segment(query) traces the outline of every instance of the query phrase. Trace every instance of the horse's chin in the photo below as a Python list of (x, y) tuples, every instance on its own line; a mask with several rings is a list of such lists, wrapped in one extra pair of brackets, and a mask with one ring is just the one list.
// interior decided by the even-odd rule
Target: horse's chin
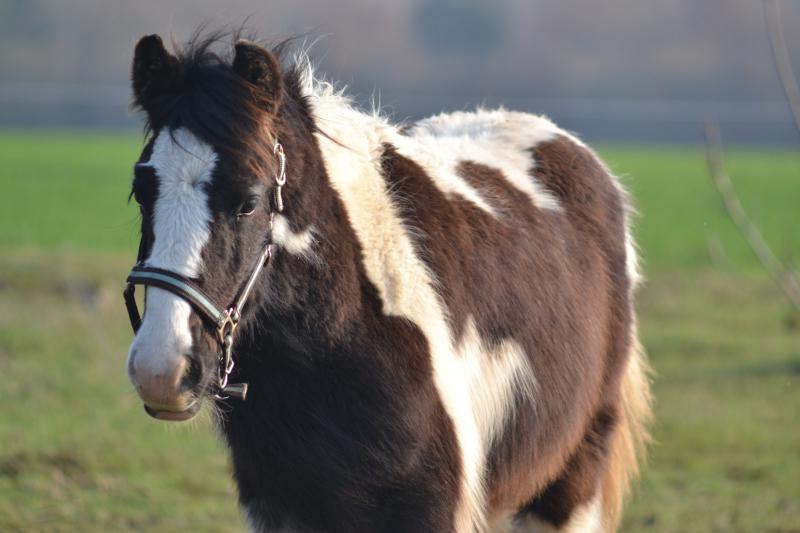
[(194, 417), (199, 410), (202, 403), (200, 399), (197, 399), (187, 408), (181, 411), (176, 411), (156, 409), (144, 404), (144, 409), (147, 414), (159, 420), (179, 422), (186, 421)]

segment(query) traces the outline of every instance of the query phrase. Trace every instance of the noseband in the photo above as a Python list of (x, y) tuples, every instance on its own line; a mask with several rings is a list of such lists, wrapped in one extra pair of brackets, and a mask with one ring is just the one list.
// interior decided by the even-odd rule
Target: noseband
[(258, 257), (248, 279), (240, 288), (234, 301), (226, 307), (220, 307), (192, 280), (177, 273), (168, 270), (145, 266), (144, 246), (140, 246), (136, 264), (128, 274), (126, 287), (123, 293), (126, 307), (133, 330), (136, 334), (143, 322), (134, 297), (136, 285), (154, 286), (172, 293), (189, 303), (200, 316), (216, 329), (217, 339), (220, 347), (217, 391), (213, 395), (218, 399), (226, 399), (232, 397), (245, 400), (248, 388), (248, 383), (228, 383), (228, 379), (234, 367), (234, 361), (232, 351), (233, 335), (239, 323), (242, 310), (260, 274), (269, 262), (273, 254), (272, 231), (274, 213), (283, 211), (282, 187), (286, 184), (286, 173), (285, 155), (281, 145), (276, 142), (273, 151), (279, 161), (279, 171), (276, 177), (276, 185), (270, 205), (268, 242)]

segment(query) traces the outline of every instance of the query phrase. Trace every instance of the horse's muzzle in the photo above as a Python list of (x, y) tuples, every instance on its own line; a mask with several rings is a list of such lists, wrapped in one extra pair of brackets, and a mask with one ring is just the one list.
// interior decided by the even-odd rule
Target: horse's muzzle
[[(189, 356), (176, 356), (168, 357), (161, 355), (147, 359), (146, 354), (133, 347), (129, 356), (128, 365), (128, 373), (131, 381), (145, 405), (145, 412), (160, 420), (182, 421), (192, 418), (200, 408), (201, 398), (195, 393), (198, 387)], [(152, 364), (153, 359), (157, 361), (157, 365)]]

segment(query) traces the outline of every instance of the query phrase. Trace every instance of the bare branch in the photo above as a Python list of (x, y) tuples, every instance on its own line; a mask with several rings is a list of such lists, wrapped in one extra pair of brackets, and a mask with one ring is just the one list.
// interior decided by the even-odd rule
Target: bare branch
[(767, 29), (770, 41), (773, 59), (781, 81), (783, 89), (785, 94), (797, 128), (800, 133), (800, 92), (793, 69), (791, 60), (785, 40), (781, 21), (780, 0), (764, 0), (764, 10)]
[(721, 196), (727, 212), (763, 266), (781, 289), (789, 301), (796, 309), (800, 311), (800, 280), (780, 263), (767, 244), (757, 227), (751, 222), (742, 205), (724, 168), (722, 158), (721, 143), (719, 129), (716, 123), (706, 119), (705, 125), (706, 145), (706, 156), (710, 175)]

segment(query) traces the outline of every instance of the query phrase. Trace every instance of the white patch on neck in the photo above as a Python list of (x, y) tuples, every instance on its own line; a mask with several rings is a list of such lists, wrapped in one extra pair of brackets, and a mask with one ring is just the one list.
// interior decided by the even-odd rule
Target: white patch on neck
[[(374, 151), (382, 148), (382, 143), (390, 143), (403, 155), (421, 166), (436, 187), (446, 195), (458, 195), (493, 216), (502, 215), (484, 197), (481, 191), (458, 174), (458, 166), (465, 161), (471, 161), (499, 170), (509, 183), (527, 195), (537, 208), (559, 211), (561, 206), (557, 198), (535, 179), (532, 172), (535, 165), (531, 151), (537, 145), (562, 135), (581, 145), (580, 141), (545, 117), (502, 109), (491, 110), (479, 109), (474, 112), (443, 113), (417, 122), (407, 133), (403, 134), (376, 111), (369, 115), (356, 110), (342, 91), (337, 91), (332, 84), (315, 79), (313, 70), (306, 56), (297, 59), (303, 67), (301, 81), (303, 92), (312, 102), (315, 121), (322, 131), (331, 135), (346, 146), (375, 160), (380, 156)], [(368, 140), (372, 147), (364, 151), (363, 140)], [(358, 132), (355, 136), (346, 134), (347, 129)]]
[[(205, 187), (211, 180), (218, 157), (212, 147), (200, 140), (187, 130), (182, 128), (172, 131), (162, 130), (155, 140), (150, 160), (143, 164), (153, 167), (158, 181), (158, 196), (154, 205), (153, 220), (154, 241), (146, 262), (147, 266), (169, 270), (187, 277), (196, 277), (202, 266), (202, 250), (209, 238), (211, 219)], [(174, 366), (176, 359), (191, 350), (192, 340), (188, 322), (192, 309), (186, 301), (171, 293), (155, 287), (148, 287), (143, 323), (131, 346), (130, 354), (136, 353), (135, 370), (144, 369), (151, 374), (165, 373)]]
[(443, 161), (436, 159), (435, 151), (443, 147), (436, 145), (428, 147), (419, 146), (417, 141), (399, 133), (396, 127), (390, 124), (376, 112), (371, 115), (364, 114), (352, 107), (349, 100), (341, 92), (337, 92), (331, 84), (315, 80), (309, 68), (304, 77), (304, 92), (312, 100), (314, 119), (320, 129), (362, 156), (360, 160), (362, 164), (376, 164), (380, 169), (380, 158), (383, 152), (383, 143), (390, 143), (403, 155), (411, 159), (423, 167), (435, 186), (447, 196), (458, 195), (493, 216), (497, 215), (495, 210), (478, 191), (455, 171), (459, 162), (448, 158), (448, 154), (442, 154)]
[[(539, 188), (530, 173), (533, 162), (530, 150), (537, 143), (552, 137), (557, 129), (548, 120), (530, 116), (517, 117), (505, 112), (472, 114), (463, 121), (476, 126), (479, 117), (486, 128), (461, 133), (438, 131), (433, 120), (429, 130), (419, 126), (409, 136), (401, 134), (383, 119), (358, 112), (351, 107), (347, 99), (327, 84), (316, 82), (309, 76), (306, 80), (315, 120), (325, 135), (317, 134), (317, 138), (331, 183), (345, 206), (349, 222), (361, 244), (366, 274), (378, 290), (385, 314), (408, 318), (419, 328), (428, 341), (434, 373), (433, 379), (447, 413), (452, 421), (461, 456), (462, 473), (459, 503), (455, 512), (455, 530), (460, 533), (484, 530), (486, 525), (484, 470), (491, 444), (500, 436), (513, 410), (515, 395), (533, 396), (536, 386), (526, 355), (518, 344), (508, 340), (492, 348), (480, 338), (474, 321), (469, 321), (460, 339), (454, 339), (449, 325), (446, 307), (438, 295), (436, 278), (416, 254), (409, 228), (405, 227), (394, 198), (380, 172), (384, 143), (391, 143), (405, 156), (422, 165), (434, 184), (447, 195), (457, 194), (492, 215), (498, 215), (481, 194), (455, 172), (461, 160), (469, 160), (499, 168), (513, 184), (528, 194), (538, 207), (557, 209), (559, 204), (547, 192)], [(523, 140), (509, 147), (499, 146), (506, 136), (511, 137), (524, 126), (528, 129)], [(509, 120), (515, 127), (504, 130)]]
[[(482, 477), (485, 454), (479, 429), (472, 414), (469, 382), (457, 378), (465, 374), (464, 363), (456, 352), (444, 308), (436, 292), (434, 277), (416, 255), (412, 242), (376, 164), (382, 150), (381, 144), (356, 124), (352, 131), (331, 125), (322, 127), (328, 135), (316, 134), (331, 183), (345, 206), (350, 224), (362, 246), (366, 274), (378, 290), (385, 314), (407, 318), (417, 325), (429, 343), (435, 383), (446, 410), (452, 421), (461, 456), (462, 474), (459, 503), (456, 510), (456, 532), (481, 531), (484, 521), (484, 490)], [(346, 148), (329, 139), (327, 135), (342, 141)]]

